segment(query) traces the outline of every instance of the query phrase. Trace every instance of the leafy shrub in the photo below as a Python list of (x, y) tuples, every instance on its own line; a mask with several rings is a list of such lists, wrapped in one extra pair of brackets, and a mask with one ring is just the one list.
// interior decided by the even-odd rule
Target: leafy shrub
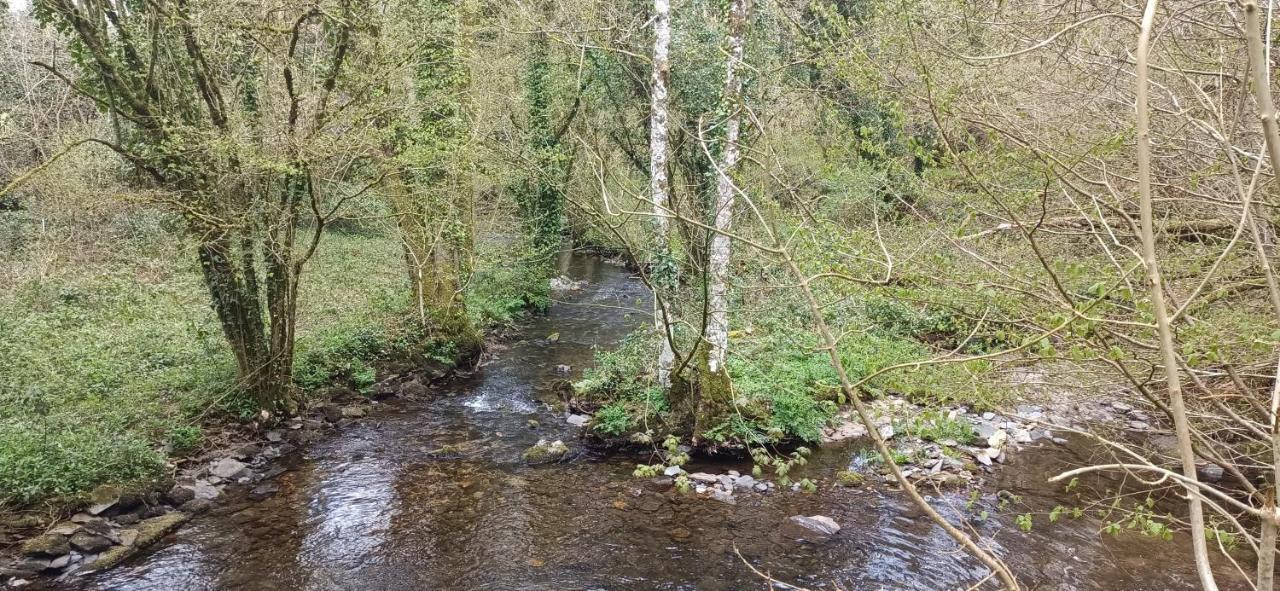
[(600, 409), (595, 416), (595, 429), (609, 435), (618, 436), (627, 432), (631, 426), (631, 416), (625, 407), (620, 403), (612, 403)]
[(167, 437), (170, 446), (174, 453), (180, 455), (188, 453), (197, 449), (203, 441), (203, 431), (199, 426), (191, 425), (180, 425), (170, 429)]

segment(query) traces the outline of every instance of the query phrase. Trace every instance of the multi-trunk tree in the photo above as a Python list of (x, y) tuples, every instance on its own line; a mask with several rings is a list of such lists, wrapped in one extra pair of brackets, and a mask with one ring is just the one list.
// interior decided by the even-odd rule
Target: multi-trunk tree
[(239, 383), (267, 413), (288, 413), (296, 405), (291, 393), (299, 282), (305, 265), (316, 251), (325, 226), (351, 192), (361, 192), (353, 165), (361, 145), (348, 130), (361, 128), (362, 111), (351, 106), (363, 93), (344, 87), (344, 75), (365, 14), (353, 0), (316, 3), (275, 2), (238, 6), (208, 1), (128, 3), (37, 0), (36, 15), (70, 37), (81, 76), (73, 80), (54, 63), (41, 64), (111, 115), (118, 124), (118, 138), (98, 141), (120, 154), (155, 191), (156, 198), (181, 213), (197, 243), (197, 255), (213, 306), (236, 361)]

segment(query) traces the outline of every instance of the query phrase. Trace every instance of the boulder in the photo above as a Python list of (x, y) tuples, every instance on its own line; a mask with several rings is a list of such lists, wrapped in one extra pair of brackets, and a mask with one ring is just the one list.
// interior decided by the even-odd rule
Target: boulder
[(742, 476), (738, 476), (734, 481), (733, 486), (739, 489), (749, 490), (753, 489), (756, 483), (755, 478), (749, 475)]
[(70, 544), (78, 550), (86, 554), (96, 554), (110, 548), (113, 544), (111, 540), (104, 536), (84, 531), (80, 531), (70, 537)]
[(544, 439), (540, 439), (536, 444), (527, 449), (521, 454), (521, 458), (527, 463), (533, 464), (553, 462), (561, 459), (568, 453), (569, 449), (562, 441), (558, 440), (549, 443)]
[(791, 517), (783, 524), (781, 531), (784, 536), (792, 539), (813, 542), (825, 542), (842, 530), (838, 523), (829, 517), (820, 515), (808, 516), (795, 515)]
[(166, 493), (165, 498), (169, 503), (175, 506), (179, 506), (195, 498), (196, 494), (195, 487), (187, 485), (175, 485)]
[(22, 553), (29, 556), (39, 556), (54, 557), (64, 555), (69, 553), (71, 549), (67, 536), (57, 533), (47, 533), (27, 540), (22, 544)]
[(117, 504), (120, 501), (122, 494), (121, 490), (117, 487), (109, 485), (101, 485), (92, 490), (90, 497), (90, 507), (86, 510), (92, 515), (97, 515), (101, 514)]

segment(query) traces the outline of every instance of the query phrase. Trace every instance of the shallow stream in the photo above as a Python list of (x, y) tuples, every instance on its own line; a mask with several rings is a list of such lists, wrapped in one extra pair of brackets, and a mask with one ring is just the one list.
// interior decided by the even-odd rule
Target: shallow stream
[[(986, 573), (902, 496), (879, 485), (848, 489), (831, 486), (832, 474), (853, 462), (856, 444), (819, 450), (806, 470), (824, 483), (818, 492), (738, 493), (736, 505), (674, 491), (631, 476), (637, 457), (583, 452), (565, 418), (544, 403), (560, 365), (571, 365), (575, 375), (591, 361), (595, 347), (610, 347), (647, 318), (646, 289), (625, 270), (594, 257), (576, 256), (564, 261), (565, 272), (587, 285), (554, 304), (548, 314), (531, 319), (514, 341), (471, 378), (458, 380), (429, 402), (397, 400), (381, 405), (369, 418), (306, 450), (277, 481), (280, 491), (266, 501), (233, 500), (193, 521), (123, 567), (77, 582), (77, 588), (133, 590), (391, 590), (764, 589), (768, 586), (742, 563), (735, 551), (776, 578), (813, 589), (966, 589)], [(1102, 524), (1092, 519), (1048, 521), (1041, 512), (1029, 534), (1015, 526), (1015, 514), (1028, 508), (999, 510), (995, 490), (1007, 490), (1036, 512), (1073, 501), (1044, 477), (1085, 460), (1069, 447), (1050, 444), (1013, 454), (974, 507), (963, 491), (935, 497), (952, 520), (986, 510), (991, 517), (975, 526), (1031, 589), (1158, 590), (1196, 588), (1186, 539), (1163, 542), (1132, 535), (1118, 539), (1098, 533)], [(779, 524), (796, 514), (832, 516), (844, 529), (825, 544), (799, 543), (779, 535)], [(525, 466), (519, 454), (540, 438), (565, 440), (576, 454), (571, 461), (545, 466)], [(743, 466), (703, 465), (690, 468), (718, 472)], [(1223, 588), (1243, 588), (1234, 577)]]

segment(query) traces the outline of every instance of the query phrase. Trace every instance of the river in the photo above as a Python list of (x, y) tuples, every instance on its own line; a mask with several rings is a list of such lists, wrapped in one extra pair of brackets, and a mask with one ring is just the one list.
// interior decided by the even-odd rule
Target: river
[[(561, 415), (544, 403), (561, 364), (579, 370), (590, 363), (596, 347), (609, 347), (648, 318), (645, 288), (624, 270), (591, 256), (573, 256), (563, 268), (588, 284), (527, 322), (520, 335), (472, 377), (456, 380), (430, 401), (394, 400), (379, 406), (372, 416), (294, 457), (274, 496), (257, 503), (236, 494), (122, 567), (77, 581), (76, 588), (144, 591), (257, 590), (391, 590), (764, 589), (768, 586), (742, 563), (736, 552), (779, 579), (814, 589), (964, 589), (981, 580), (986, 572), (897, 493), (879, 484), (855, 489), (832, 486), (832, 474), (853, 462), (857, 443), (818, 451), (805, 471), (822, 482), (818, 492), (740, 493), (735, 505), (674, 491), (631, 476), (637, 457), (585, 450)], [(1102, 523), (1090, 518), (1049, 523), (1042, 513), (1029, 534), (1015, 526), (1015, 509), (999, 510), (994, 490), (1005, 489), (1036, 511), (1045, 511), (1062, 501), (1062, 489), (1045, 484), (1046, 475), (1086, 460), (1068, 448), (1049, 444), (1013, 455), (972, 508), (964, 491), (932, 496), (952, 521), (985, 509), (991, 516), (974, 526), (1029, 588), (1044, 590), (1159, 590), (1196, 588), (1185, 538), (1167, 542), (1130, 535), (1119, 539), (1099, 533)], [(824, 544), (799, 543), (779, 535), (779, 524), (797, 514), (831, 516), (844, 528)], [(544, 466), (525, 466), (519, 454), (539, 439), (562, 439), (576, 451), (570, 461)], [(733, 466), (720, 464), (700, 466), (719, 473)], [(1223, 588), (1240, 588), (1238, 579), (1227, 579)]]

